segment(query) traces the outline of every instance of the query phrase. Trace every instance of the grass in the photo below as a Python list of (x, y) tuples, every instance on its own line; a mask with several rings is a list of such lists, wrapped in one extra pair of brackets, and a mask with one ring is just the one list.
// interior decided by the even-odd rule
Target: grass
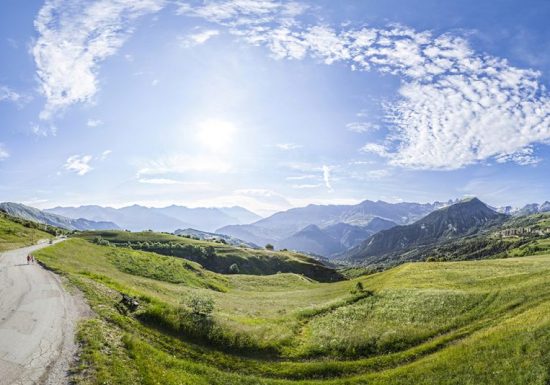
[(310, 257), (299, 253), (287, 251), (272, 251), (261, 249), (244, 248), (211, 241), (198, 240), (170, 234), (147, 231), (134, 233), (125, 231), (91, 231), (78, 234), (80, 238), (96, 242), (160, 253), (165, 255), (182, 257), (199, 263), (207, 269), (224, 274), (231, 272), (231, 266), (236, 265), (239, 273), (246, 274), (266, 275), (281, 272), (301, 274), (316, 280), (329, 282), (343, 279), (342, 275), (333, 269)]
[[(320, 283), (297, 274), (277, 274), (265, 276), (216, 274), (183, 259), (115, 247), (98, 246), (81, 239), (73, 239), (35, 253), (39, 260), (63, 274), (83, 292), (98, 316), (81, 324), (78, 337), (82, 345), (82, 354), (74, 381), (79, 384), (420, 384), (548, 384), (550, 361), (550, 295), (547, 290), (550, 273), (550, 255), (462, 262), (409, 263), (389, 270), (334, 283)], [(209, 316), (195, 317), (189, 308), (189, 298), (198, 297), (214, 300), (214, 312)], [(134, 314), (118, 312), (119, 291), (136, 296), (142, 304)], [(362, 292), (355, 291), (357, 281), (366, 289)]]
[(0, 252), (36, 244), (40, 240), (53, 238), (53, 235), (42, 230), (41, 226), (27, 221), (18, 220), (0, 212)]

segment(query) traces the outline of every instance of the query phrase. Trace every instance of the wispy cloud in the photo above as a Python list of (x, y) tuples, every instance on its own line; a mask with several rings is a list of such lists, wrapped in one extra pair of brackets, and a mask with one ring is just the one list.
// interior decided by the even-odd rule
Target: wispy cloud
[(97, 119), (88, 119), (87, 124), (88, 127), (97, 127), (103, 125), (103, 122), (101, 120)]
[[(352, 70), (376, 71), (402, 77), (402, 85), (395, 101), (385, 105), (390, 131), (384, 147), (365, 146), (364, 150), (372, 150), (387, 158), (390, 164), (417, 169), (455, 169), (490, 159), (516, 162), (521, 164), (530, 163), (524, 155), (533, 143), (544, 143), (550, 139), (550, 99), (537, 71), (517, 68), (500, 58), (475, 52), (465, 38), (452, 34), (435, 35), (427, 31), (419, 31), (400, 25), (390, 25), (385, 28), (333, 28), (325, 24), (304, 25), (295, 19), (305, 8), (298, 8), (291, 16), (283, 11), (284, 3), (269, 1), (251, 2), (234, 0), (207, 4), (197, 7), (188, 6), (183, 13), (203, 18), (230, 27), (229, 31), (252, 44), (266, 46), (275, 58), (300, 60), (308, 56), (316, 58), (326, 64), (346, 62)], [(353, 123), (348, 129), (361, 132), (371, 128)]]
[(285, 151), (288, 151), (298, 149), (303, 147), (304, 146), (299, 144), (293, 143), (280, 143), (275, 145), (278, 149)]
[(73, 155), (67, 159), (64, 165), (64, 168), (69, 171), (73, 172), (81, 176), (82, 176), (90, 172), (93, 168), (89, 164), (93, 158), (91, 155)]
[(141, 178), (137, 181), (144, 184), (165, 185), (173, 185), (184, 184), (184, 182), (178, 180), (166, 178)]
[(4, 144), (0, 143), (0, 161), (4, 160), (8, 158), (9, 158), (10, 154), (6, 148)]
[(513, 162), (522, 165), (533, 165), (539, 163), (542, 159), (534, 155), (534, 150), (531, 145), (520, 150), (510, 154), (503, 154), (496, 157), (496, 161), (499, 163)]
[(329, 191), (333, 191), (333, 189), (331, 183), (331, 169), (329, 166), (325, 165), (323, 165), (322, 168), (323, 174), (323, 178), (325, 185)]
[(353, 122), (346, 124), (346, 129), (353, 132), (359, 133), (363, 133), (377, 130), (381, 127), (379, 125), (370, 123), (368, 122)]
[(318, 188), (324, 186), (321, 184), (297, 184), (290, 186), (294, 189), (309, 189)]
[(112, 150), (104, 150), (99, 157), (99, 160), (103, 161), (105, 160), (112, 154)]
[(50, 135), (55, 136), (57, 133), (57, 126), (49, 122), (43, 122), (39, 124), (32, 122), (31, 125), (31, 132), (35, 135), (41, 137), (46, 137)]
[(210, 156), (171, 155), (152, 160), (144, 161), (138, 172), (138, 176), (173, 174), (182, 174), (190, 172), (201, 172), (224, 173), (231, 172), (232, 166), (229, 162)]
[(83, 0), (47, 0), (40, 10), (34, 22), (39, 36), (34, 45), (32, 51), (37, 68), (37, 73), (41, 83), (42, 92), (46, 98), (46, 104), (40, 115), (41, 119), (48, 119), (57, 111), (74, 103), (89, 101), (98, 89), (97, 73), (100, 62), (117, 52), (132, 31), (132, 24), (135, 19), (143, 15), (159, 11), (166, 0), (102, 0), (91, 2)]
[(182, 46), (188, 48), (203, 44), (220, 33), (218, 30), (212, 29), (206, 29), (208, 30), (203, 30), (199, 32), (180, 37), (179, 40)]
[(373, 143), (368, 143), (361, 148), (361, 152), (362, 151), (366, 153), (372, 153), (384, 158), (387, 158), (392, 156), (391, 154), (385, 145)]
[(384, 178), (392, 174), (391, 173), (389, 170), (383, 169), (379, 169), (375, 170), (371, 170), (366, 173), (368, 179), (372, 179), (375, 180)]
[(310, 174), (306, 174), (308, 175), (289, 176), (284, 179), (291, 181), (294, 180), (294, 181), (299, 180), (315, 179), (319, 177), (316, 175)]
[(0, 102), (5, 101), (16, 103), (20, 102), (25, 99), (25, 97), (6, 86), (2, 85), (0, 85)]
[(274, 0), (224, 0), (215, 2), (211, 1), (203, 3), (201, 6), (195, 7), (187, 3), (181, 3), (178, 9), (177, 13), (183, 15), (189, 15), (203, 18), (209, 21), (229, 26), (259, 25), (272, 22), (276, 20), (291, 20), (296, 16), (304, 12), (307, 6), (296, 2), (282, 2)]

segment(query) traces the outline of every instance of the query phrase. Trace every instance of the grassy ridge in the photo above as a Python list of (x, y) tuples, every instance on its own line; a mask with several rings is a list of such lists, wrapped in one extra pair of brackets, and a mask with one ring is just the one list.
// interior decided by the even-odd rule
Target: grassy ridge
[[(84, 350), (76, 381), (81, 384), (297, 384), (545, 384), (549, 381), (550, 353), (550, 294), (547, 290), (550, 270), (550, 255), (482, 261), (408, 264), (380, 273), (336, 283), (319, 283), (295, 274), (280, 274), (268, 276), (221, 275), (210, 272), (191, 262), (188, 266), (180, 259), (118, 248), (97, 246), (82, 240), (71, 240), (37, 252), (37, 258), (66, 275), (82, 290), (99, 316), (82, 324), (79, 335)], [(196, 325), (190, 317), (187, 299), (194, 296), (209, 297), (215, 302), (211, 317)], [(114, 306), (120, 298), (117, 290), (138, 296), (142, 304), (134, 315), (121, 315)], [(357, 282), (361, 282), (366, 290), (354, 293)]]
[(28, 221), (20, 220), (11, 217), (0, 211), (0, 252), (12, 249), (33, 245), (38, 241), (42, 239), (49, 239), (53, 237), (52, 232), (45, 232), (52, 229), (50, 227), (41, 225)]
[(91, 241), (149, 251), (171, 256), (181, 257), (199, 263), (204, 267), (212, 271), (224, 274), (231, 272), (231, 266), (235, 264), (240, 274), (251, 274), (264, 275), (275, 274), (279, 272), (302, 274), (315, 280), (330, 282), (343, 279), (341, 274), (312, 258), (299, 253), (284, 251), (273, 251), (238, 247), (217, 242), (197, 240), (170, 234), (150, 232), (97, 231), (79, 233), (78, 237)]

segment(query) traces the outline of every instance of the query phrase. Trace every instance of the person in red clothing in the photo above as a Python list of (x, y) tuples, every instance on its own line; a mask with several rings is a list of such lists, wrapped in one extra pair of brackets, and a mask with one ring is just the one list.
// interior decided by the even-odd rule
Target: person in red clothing
[(28, 255), (27, 256), (27, 264), (30, 264), (31, 258), (30, 254)]

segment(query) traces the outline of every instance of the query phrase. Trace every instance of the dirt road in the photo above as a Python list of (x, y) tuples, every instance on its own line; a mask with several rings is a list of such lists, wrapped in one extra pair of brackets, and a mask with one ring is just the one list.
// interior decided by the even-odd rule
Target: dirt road
[(86, 307), (82, 300), (69, 294), (62, 286), (59, 277), (36, 264), (27, 265), (26, 256), (31, 252), (48, 245), (43, 244), (36, 246), (0, 253), (0, 385), (53, 384), (63, 384), (67, 382), (66, 373), (75, 352), (74, 334), (76, 321), (85, 313)]

